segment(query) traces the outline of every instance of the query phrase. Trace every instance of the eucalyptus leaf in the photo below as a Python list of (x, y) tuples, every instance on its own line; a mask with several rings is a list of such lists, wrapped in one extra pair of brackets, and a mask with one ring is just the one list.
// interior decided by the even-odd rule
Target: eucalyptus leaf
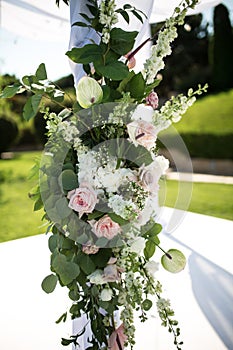
[(66, 169), (62, 171), (62, 185), (65, 190), (72, 190), (78, 187), (78, 181), (77, 176), (74, 172), (74, 171), (70, 169)]
[(59, 255), (56, 255), (52, 262), (52, 267), (58, 275), (63, 285), (67, 285), (77, 278), (80, 272), (80, 268), (79, 267), (76, 263), (69, 261), (67, 261), (65, 256), (61, 254), (57, 254)]
[(68, 217), (72, 212), (72, 208), (71, 210), (68, 206), (68, 202), (66, 198), (64, 197), (62, 197), (56, 202), (55, 207), (57, 211), (58, 215), (61, 218), (59, 219), (64, 219)]
[(172, 273), (177, 273), (181, 271), (185, 268), (186, 263), (186, 259), (183, 253), (180, 251), (176, 249), (171, 249), (166, 253), (168, 254), (164, 254), (161, 259), (162, 266), (168, 271)]
[(86, 275), (88, 275), (95, 271), (96, 270), (96, 266), (89, 255), (83, 253), (78, 255), (77, 259), (79, 267), (81, 268)]
[(48, 293), (48, 294), (53, 292), (56, 287), (58, 279), (56, 275), (52, 274), (51, 274), (44, 278), (43, 282), (42, 280), (42, 285), (41, 285), (43, 290), (47, 293)]
[(49, 249), (51, 252), (52, 254), (57, 248), (57, 243), (58, 245), (57, 238), (58, 238), (57, 235), (53, 235), (49, 237), (48, 243)]

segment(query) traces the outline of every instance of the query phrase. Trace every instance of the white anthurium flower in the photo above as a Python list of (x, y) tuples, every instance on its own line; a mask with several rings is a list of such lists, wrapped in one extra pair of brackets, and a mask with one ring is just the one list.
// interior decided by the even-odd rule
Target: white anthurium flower
[(104, 275), (102, 270), (97, 269), (97, 270), (93, 272), (93, 273), (86, 277), (89, 279), (90, 283), (98, 285), (104, 284), (106, 283), (104, 279)]
[(77, 100), (81, 107), (86, 108), (88, 108), (95, 104), (97, 104), (101, 102), (103, 97), (103, 91), (101, 87), (96, 80), (90, 77), (85, 76), (80, 79), (77, 85), (76, 92), (77, 96)]

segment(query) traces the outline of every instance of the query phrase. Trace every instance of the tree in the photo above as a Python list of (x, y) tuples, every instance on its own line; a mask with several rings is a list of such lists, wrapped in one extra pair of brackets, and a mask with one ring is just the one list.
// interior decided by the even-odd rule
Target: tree
[(233, 36), (232, 29), (229, 17), (229, 13), (226, 7), (222, 3), (221, 5), (216, 6), (214, 12), (214, 28), (213, 51), (213, 60), (212, 81), (211, 88), (215, 91), (219, 91), (226, 90), (233, 87)]

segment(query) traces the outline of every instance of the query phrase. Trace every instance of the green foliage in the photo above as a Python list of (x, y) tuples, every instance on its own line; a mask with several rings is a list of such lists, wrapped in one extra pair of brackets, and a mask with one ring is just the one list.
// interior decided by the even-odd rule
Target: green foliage
[(112, 50), (121, 56), (125, 55), (132, 50), (138, 32), (135, 31), (131, 32), (127, 32), (119, 28), (113, 28), (110, 33), (110, 46)]
[(58, 279), (56, 275), (52, 274), (51, 274), (44, 278), (44, 280), (42, 282), (42, 288), (47, 294), (48, 292), (48, 294), (53, 292), (56, 287)]
[(51, 265), (52, 270), (56, 272), (56, 273), (59, 277), (61, 282), (64, 286), (69, 284), (79, 275), (80, 271), (79, 266), (73, 262), (72, 261), (68, 261), (64, 255), (62, 254), (56, 254), (54, 258), (52, 260), (52, 267)]

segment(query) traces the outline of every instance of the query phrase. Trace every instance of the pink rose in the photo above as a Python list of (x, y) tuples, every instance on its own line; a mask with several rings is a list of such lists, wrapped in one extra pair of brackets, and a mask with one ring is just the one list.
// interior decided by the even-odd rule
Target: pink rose
[(124, 348), (124, 344), (125, 344), (127, 340), (127, 336), (124, 333), (124, 326), (122, 323), (111, 335), (108, 341), (108, 349), (113, 350), (119, 350), (119, 343), (121, 346), (123, 350)]
[[(130, 57), (130, 58), (127, 63), (128, 68), (130, 69), (134, 68), (136, 64), (136, 60), (134, 56)], [(128, 58), (131, 54), (131, 52), (127, 53), (124, 57)]]
[(82, 250), (85, 254), (89, 255), (91, 254), (95, 254), (99, 251), (99, 247), (86, 243), (88, 244), (82, 245)]
[(97, 237), (104, 237), (110, 240), (121, 232), (121, 229), (118, 223), (114, 222), (108, 215), (104, 215), (103, 217), (94, 223), (89, 222), (92, 225), (93, 231)]
[(93, 188), (86, 183), (82, 183), (79, 187), (72, 191), (68, 192), (67, 198), (70, 200), (68, 206), (75, 211), (79, 213), (79, 218), (81, 218), (84, 213), (91, 213), (94, 209), (95, 206), (98, 201), (97, 196)]
[(157, 93), (153, 92), (151, 92), (146, 98), (146, 105), (150, 106), (154, 109), (156, 109), (158, 106), (158, 97)]
[(157, 134), (155, 126), (154, 126), (150, 123), (143, 120), (139, 120), (129, 123), (127, 126), (128, 133), (130, 138), (135, 145), (139, 144), (143, 146), (148, 149), (150, 149), (154, 147), (156, 142)]

